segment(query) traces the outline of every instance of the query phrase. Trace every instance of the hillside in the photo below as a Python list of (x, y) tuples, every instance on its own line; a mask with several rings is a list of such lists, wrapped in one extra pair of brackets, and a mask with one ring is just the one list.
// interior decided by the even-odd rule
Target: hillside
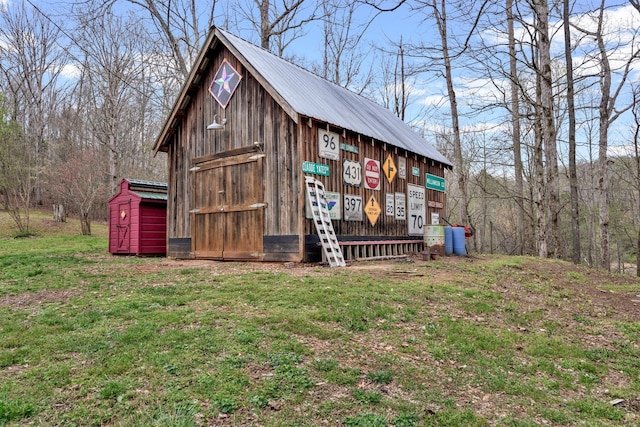
[(428, 262), (416, 259), (382, 262), (356, 262), (338, 270), (315, 265), (197, 262), (151, 258), (109, 256), (106, 238), (54, 232), (31, 239), (0, 239), (0, 425), (347, 425), (351, 426), (482, 425), (638, 425), (640, 421), (640, 281), (633, 277), (605, 273), (556, 261), (522, 257), (486, 256), (441, 259)]

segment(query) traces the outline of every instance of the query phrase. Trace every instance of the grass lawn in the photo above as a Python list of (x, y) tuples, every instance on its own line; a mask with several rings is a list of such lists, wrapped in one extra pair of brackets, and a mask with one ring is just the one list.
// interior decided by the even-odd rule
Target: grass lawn
[(339, 269), (303, 264), (230, 263), (110, 256), (105, 225), (92, 224), (93, 236), (81, 236), (76, 221), (62, 226), (51, 223), (44, 214), (32, 213), (33, 228), (38, 237), (14, 239), (6, 214), (0, 212), (0, 425), (121, 426), (297, 425), (394, 426), (535, 426), (539, 425), (640, 426), (640, 281), (634, 277), (606, 273), (552, 260), (499, 256), (451, 257), (429, 262), (415, 259), (379, 262), (357, 262)]

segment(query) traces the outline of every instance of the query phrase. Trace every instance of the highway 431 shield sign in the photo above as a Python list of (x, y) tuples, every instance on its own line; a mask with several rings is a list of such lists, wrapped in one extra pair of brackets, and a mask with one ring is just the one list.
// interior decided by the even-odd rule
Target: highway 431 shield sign
[(345, 159), (343, 159), (343, 180), (345, 184), (358, 187), (361, 185), (362, 179), (362, 167), (360, 163), (356, 161)]

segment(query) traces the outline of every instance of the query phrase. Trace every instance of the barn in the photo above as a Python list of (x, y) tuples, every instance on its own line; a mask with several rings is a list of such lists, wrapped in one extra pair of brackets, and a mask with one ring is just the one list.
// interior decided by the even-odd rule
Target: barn
[(113, 254), (130, 255), (164, 255), (166, 251), (166, 227), (167, 183), (125, 178), (121, 180), (118, 191), (108, 200), (109, 212), (109, 252)]
[(290, 261), (318, 261), (322, 252), (307, 202), (305, 177), (312, 177), (324, 186), (336, 237), (347, 259), (401, 254), (421, 250), (425, 226), (438, 222), (446, 207), (444, 170), (453, 166), (443, 155), (387, 109), (361, 96), (328, 81), (224, 30), (213, 27), (157, 139), (154, 151), (167, 153), (168, 176), (167, 225), (167, 255), (176, 258), (197, 258), (221, 260)]

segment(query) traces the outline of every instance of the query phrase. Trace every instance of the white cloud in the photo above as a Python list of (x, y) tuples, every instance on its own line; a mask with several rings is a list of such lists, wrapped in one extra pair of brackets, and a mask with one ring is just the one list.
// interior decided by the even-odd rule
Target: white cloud
[(74, 79), (80, 77), (81, 73), (81, 69), (78, 65), (73, 63), (69, 63), (62, 66), (60, 71), (60, 75), (64, 78), (70, 79)]

